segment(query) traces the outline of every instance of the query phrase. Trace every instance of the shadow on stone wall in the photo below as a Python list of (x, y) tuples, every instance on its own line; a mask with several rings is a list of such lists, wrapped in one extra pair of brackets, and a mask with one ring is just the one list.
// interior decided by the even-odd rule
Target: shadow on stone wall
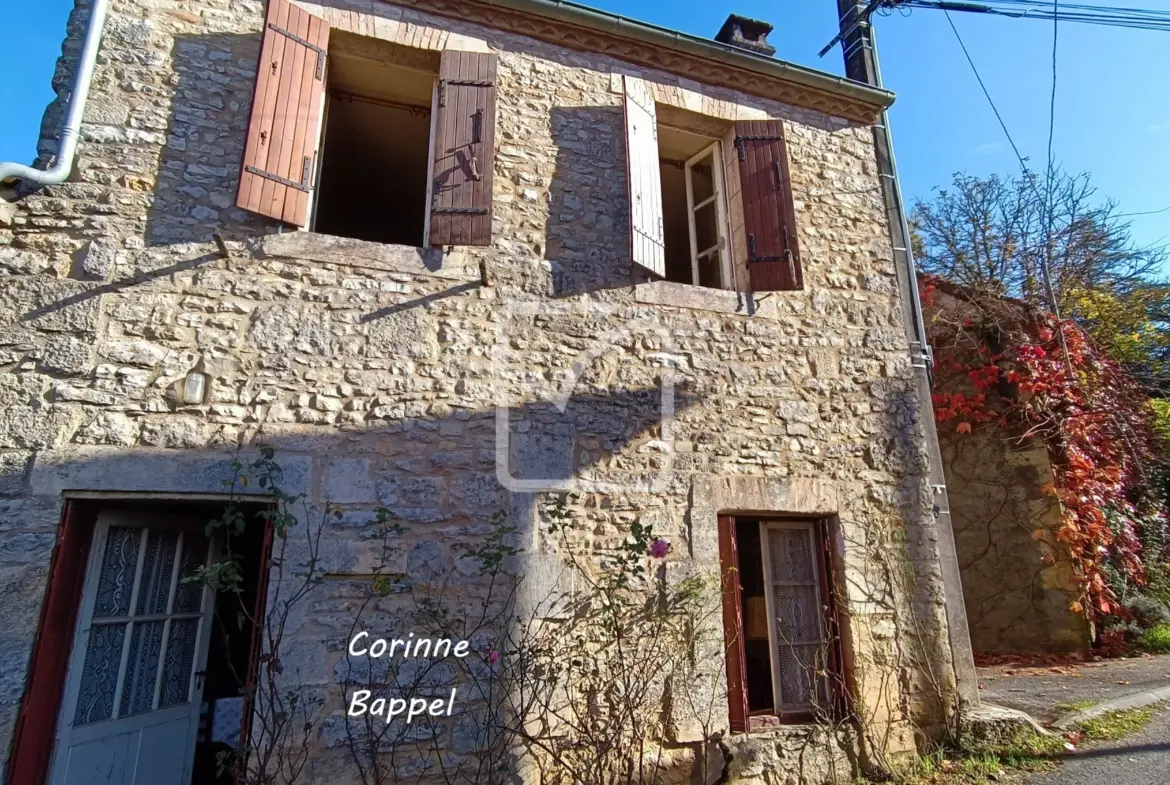
[(176, 35), (170, 57), (175, 81), (170, 103), (170, 116), (156, 177), (152, 187), (153, 199), (148, 214), (144, 237), (147, 247), (209, 241), (214, 230), (228, 239), (279, 232), (281, 224), (234, 207), (251, 107), (261, 40), (260, 35)]
[[(337, 411), (318, 410), (319, 426), (312, 427), (313, 412), (306, 413), (300, 425), (259, 425), (244, 456), (254, 456), (256, 444), (271, 445), (282, 471), (282, 491), (304, 495), (321, 511), (328, 500), (340, 513), (328, 518), (319, 558), (326, 577), (310, 611), (290, 622), (288, 670), (311, 690), (340, 689), (329, 655), (351, 630), (354, 587), (370, 585), (381, 553), (376, 541), (376, 507), (385, 506), (407, 527), (385, 573), (394, 595), (368, 612), (367, 628), (391, 633), (410, 624), (393, 598), (408, 599), (414, 585), (444, 580), (469, 581), (475, 598), (474, 575), (463, 556), (490, 532), (492, 515), (505, 510), (527, 549), (532, 550), (537, 512), (535, 493), (508, 493), (496, 478), (496, 409), (423, 408), (405, 401), (369, 413), (367, 421), (339, 429)], [(20, 700), (66, 491), (102, 491), (116, 504), (117, 494), (222, 494), (233, 475), (230, 444), (215, 446), (193, 442), (193, 419), (206, 417), (201, 408), (179, 408), (166, 415), (138, 418), (134, 425), (155, 444), (172, 448), (71, 446), (66, 449), (35, 453), (31, 461), (0, 463), (0, 570), (7, 599), (0, 609), (0, 747), (7, 751)], [(563, 408), (540, 400), (512, 408), (506, 453), (513, 478), (556, 482), (594, 470), (603, 471), (617, 484), (626, 480), (637, 490), (642, 459), (647, 472), (655, 473), (658, 451), (642, 449), (641, 442), (655, 437), (660, 411), (659, 389), (620, 389), (573, 394)], [(536, 591), (551, 591), (560, 577), (532, 552), (533, 565), (522, 560), (520, 571)], [(679, 392), (672, 403), (682, 413), (699, 400)], [(341, 747), (347, 742), (322, 730), (323, 747)], [(239, 493), (263, 499), (266, 492), (253, 484)]]
[(629, 200), (625, 161), (624, 115), (621, 107), (594, 106), (590, 107), (554, 107), (550, 114), (550, 132), (557, 149), (556, 165), (550, 188), (548, 221), (546, 231), (546, 257), (551, 265), (554, 293), (558, 297), (571, 296), (595, 290), (628, 286), (651, 279), (630, 263), (630, 229), (627, 221)]

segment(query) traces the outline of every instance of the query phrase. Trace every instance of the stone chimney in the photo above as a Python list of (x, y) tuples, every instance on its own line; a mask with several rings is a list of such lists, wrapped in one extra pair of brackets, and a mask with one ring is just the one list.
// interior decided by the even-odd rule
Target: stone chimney
[(766, 56), (772, 56), (777, 50), (767, 42), (767, 35), (774, 29), (771, 24), (735, 14), (730, 14), (715, 37), (715, 41)]

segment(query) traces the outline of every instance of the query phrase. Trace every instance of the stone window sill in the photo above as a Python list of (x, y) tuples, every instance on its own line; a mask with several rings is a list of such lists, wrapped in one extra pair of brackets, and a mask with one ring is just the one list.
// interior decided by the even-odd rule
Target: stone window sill
[(263, 237), (260, 248), (265, 257), (297, 259), (344, 266), (368, 268), (411, 275), (428, 276), (459, 281), (469, 281), (481, 278), (478, 263), (470, 259), (461, 247), (446, 252), (441, 249), (377, 243), (304, 231), (293, 231)]
[(821, 726), (817, 723), (808, 719), (792, 720), (785, 720), (775, 715), (755, 715), (749, 717), (749, 724), (747, 733), (751, 735), (790, 736), (805, 736), (814, 732)]
[(750, 293), (716, 289), (667, 281), (655, 281), (650, 283), (636, 284), (635, 289), (636, 301), (640, 303), (686, 308), (721, 313), (757, 316), (767, 315), (775, 310), (774, 305), (767, 299), (761, 299)]

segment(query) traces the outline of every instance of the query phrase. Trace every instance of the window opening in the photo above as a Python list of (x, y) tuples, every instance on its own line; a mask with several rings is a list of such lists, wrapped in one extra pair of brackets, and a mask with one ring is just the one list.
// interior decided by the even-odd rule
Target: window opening
[(736, 518), (732, 525), (721, 524), (720, 538), (734, 537), (727, 548), (721, 543), (722, 569), (735, 576), (739, 591), (728, 591), (725, 583), (724, 601), (733, 603), (734, 613), (725, 609), (729, 645), (727, 658), (742, 661), (742, 669), (728, 667), (733, 727), (745, 730), (781, 721), (804, 721), (840, 711), (844, 705), (843, 679), (836, 620), (830, 590), (828, 553), (819, 521)]
[(711, 288), (732, 288), (728, 252), (726, 212), (720, 146), (717, 140), (666, 126), (659, 126), (659, 147), (664, 239), (665, 271), (666, 280)]
[(427, 212), (428, 170), (430, 160), (431, 104), (436, 74), (353, 55), (343, 51), (330, 53), (327, 78), (328, 90), (323, 125), (323, 141), (314, 208), (314, 231), (368, 241), (416, 246), (426, 245), (424, 230)]

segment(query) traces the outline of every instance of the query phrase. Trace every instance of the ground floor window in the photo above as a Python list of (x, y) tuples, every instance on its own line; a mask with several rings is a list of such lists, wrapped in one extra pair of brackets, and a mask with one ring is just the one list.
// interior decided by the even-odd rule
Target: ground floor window
[(802, 722), (840, 714), (846, 693), (833, 580), (833, 565), (827, 521), (720, 516), (719, 530), (730, 711), (732, 730), (743, 731), (778, 722)]

